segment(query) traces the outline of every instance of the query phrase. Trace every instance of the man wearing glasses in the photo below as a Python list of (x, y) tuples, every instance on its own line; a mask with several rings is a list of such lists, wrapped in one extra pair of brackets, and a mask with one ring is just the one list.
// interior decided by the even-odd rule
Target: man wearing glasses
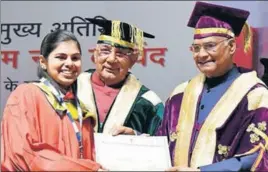
[(268, 135), (268, 128), (267, 124), (268, 120), (268, 93), (267, 88), (262, 81), (258, 79), (255, 71), (251, 71), (238, 67), (233, 63), (233, 59), (236, 49), (235, 37), (239, 35), (249, 15), (248, 11), (201, 2), (197, 2), (187, 26), (195, 28), (194, 39), (191, 49), (197, 68), (202, 72), (189, 81), (177, 86), (166, 103), (163, 121), (156, 135), (167, 135), (168, 137), (173, 167), (167, 171), (237, 171), (244, 170), (268, 171)]
[(84, 103), (88, 109), (96, 115), (96, 119), (95, 132), (101, 132), (114, 135), (123, 134), (140, 135), (138, 134), (144, 133), (154, 135), (161, 122), (163, 116), (164, 106), (159, 97), (152, 91), (146, 87), (132, 74), (129, 71), (136, 62), (140, 53), (142, 53), (144, 41), (143, 43), (143, 37), (154, 38), (154, 36), (143, 31), (132, 25), (120, 21), (102, 20), (87, 18), (91, 23), (102, 27), (102, 32), (97, 43), (94, 54), (94, 62), (96, 65), (96, 69), (91, 69), (81, 74), (78, 79), (78, 98)]

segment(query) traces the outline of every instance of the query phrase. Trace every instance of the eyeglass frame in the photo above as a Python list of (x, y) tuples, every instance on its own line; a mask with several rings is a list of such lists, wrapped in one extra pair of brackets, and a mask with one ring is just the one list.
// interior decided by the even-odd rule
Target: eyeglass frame
[[(218, 45), (219, 45), (225, 41), (227, 41), (231, 39), (232, 39), (232, 37), (230, 38), (224, 39), (218, 42), (208, 42), (201, 44), (192, 44), (190, 47), (190, 51), (192, 51), (194, 53), (200, 53), (200, 52), (202, 48), (207, 52), (215, 52), (217, 49)], [(194, 45), (199, 46), (199, 50), (198, 51), (194, 51), (193, 48)], [(213, 47), (208, 48), (204, 46), (206, 45), (214, 43), (212, 44), (214, 44)]]
[[(112, 54), (110, 53), (114, 52), (116, 57), (123, 58), (127, 58), (132, 55), (134, 51), (130, 48), (126, 48), (117, 47), (112, 45), (106, 44), (99, 44), (97, 48), (97, 49), (99, 52), (99, 56), (102, 58), (107, 58)], [(108, 47), (110, 52), (106, 54), (101, 54), (104, 53), (105, 50), (102, 51), (100, 45), (103, 45), (107, 47), (107, 49)], [(129, 50), (131, 51), (126, 53), (125, 53), (121, 51), (123, 50), (121, 49), (126, 50), (130, 49)], [(117, 49), (122, 50), (118, 52), (117, 51)], [(120, 53), (119, 56), (117, 53)]]

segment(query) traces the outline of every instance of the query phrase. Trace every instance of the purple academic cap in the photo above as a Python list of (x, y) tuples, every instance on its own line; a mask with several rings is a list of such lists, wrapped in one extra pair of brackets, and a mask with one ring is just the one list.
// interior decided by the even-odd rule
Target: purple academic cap
[(250, 13), (250, 12), (245, 10), (234, 8), (218, 5), (202, 2), (198, 1), (195, 5), (194, 9), (192, 13), (187, 26), (191, 27), (196, 29), (194, 37), (196, 38), (194, 39), (199, 39), (210, 36), (219, 36), (230, 37), (239, 36), (240, 32), (241, 32), (246, 21)]

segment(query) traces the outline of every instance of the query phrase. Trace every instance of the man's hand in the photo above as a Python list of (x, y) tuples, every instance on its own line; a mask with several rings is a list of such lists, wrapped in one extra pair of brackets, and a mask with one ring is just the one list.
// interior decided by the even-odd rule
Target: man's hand
[(110, 171), (102, 166), (99, 166), (101, 167), (97, 170), (100, 171)]
[(111, 133), (114, 137), (115, 136), (120, 134), (135, 135), (135, 133), (133, 129), (128, 127), (122, 126), (114, 126)]
[(181, 172), (185, 171), (183, 172), (187, 171), (191, 171), (200, 172), (200, 169), (195, 168), (185, 167), (178, 166), (176, 167), (172, 167), (166, 170), (167, 171), (183, 171)]

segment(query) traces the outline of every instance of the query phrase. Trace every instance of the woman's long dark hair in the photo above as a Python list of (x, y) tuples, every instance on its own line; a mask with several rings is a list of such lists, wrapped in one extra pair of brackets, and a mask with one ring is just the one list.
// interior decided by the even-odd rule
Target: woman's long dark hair
[[(40, 51), (40, 55), (42, 55), (47, 61), (48, 57), (53, 50), (56, 49), (60, 42), (72, 41), (76, 42), (78, 48), (80, 52), (81, 55), (82, 53), (80, 44), (75, 36), (72, 32), (65, 30), (59, 30), (61, 29), (54, 31), (46, 35), (42, 41)], [(44, 77), (51, 81), (54, 86), (62, 91), (63, 91), (59, 86), (48, 74), (46, 70), (41, 67), (40, 62), (38, 63), (37, 74), (38, 78), (40, 78)], [(75, 81), (71, 86), (74, 92), (76, 93), (77, 86), (77, 82)]]

